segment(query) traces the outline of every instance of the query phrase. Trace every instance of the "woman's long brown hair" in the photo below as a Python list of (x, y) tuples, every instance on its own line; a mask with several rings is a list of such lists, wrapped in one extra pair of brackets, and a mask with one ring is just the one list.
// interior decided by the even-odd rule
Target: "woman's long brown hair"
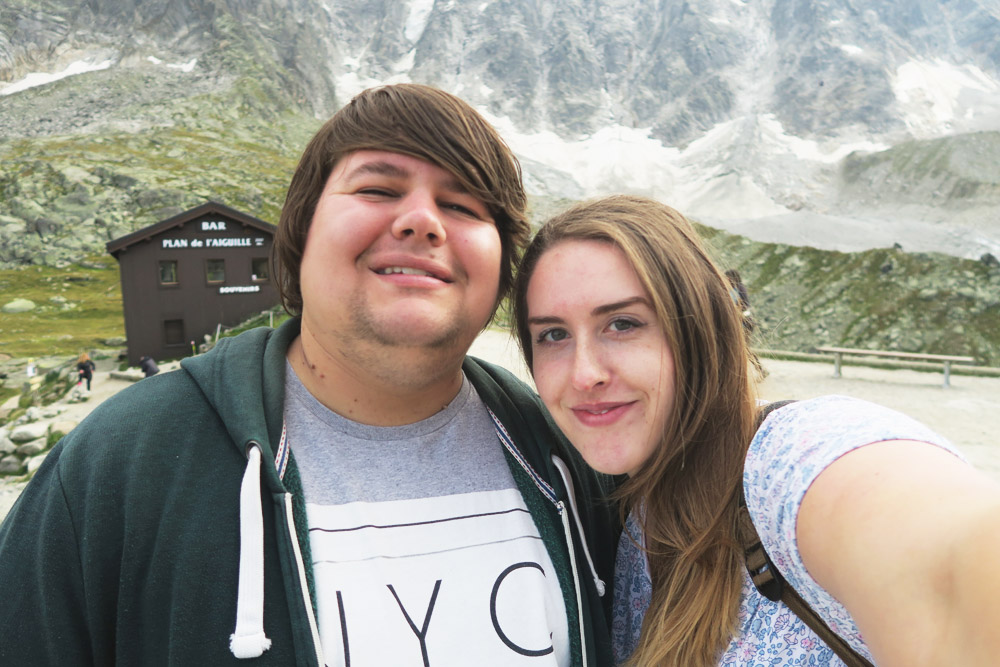
[(528, 320), (527, 287), (540, 256), (564, 240), (589, 240), (611, 244), (622, 250), (648, 293), (675, 360), (674, 403), (663, 426), (661, 444), (637, 472), (618, 490), (623, 512), (639, 507), (653, 583), (652, 599), (644, 620), (639, 644), (629, 661), (629, 665), (695, 667), (717, 665), (735, 630), (742, 585), (743, 555), (735, 534), (744, 460), (755, 425), (755, 406), (743, 328), (729, 295), (727, 282), (689, 222), (672, 208), (642, 197), (619, 195), (580, 204), (556, 216), (542, 227), (524, 255), (515, 288), (513, 309), (518, 338), (530, 369), (533, 361)]

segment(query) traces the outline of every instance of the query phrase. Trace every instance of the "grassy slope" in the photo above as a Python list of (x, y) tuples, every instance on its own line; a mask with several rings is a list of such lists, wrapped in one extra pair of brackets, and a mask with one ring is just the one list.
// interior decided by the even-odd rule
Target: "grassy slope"
[(775, 244), (764, 244), (702, 228), (722, 265), (739, 269), (750, 291), (755, 316), (763, 324), (760, 341), (763, 347), (802, 351), (829, 344), (864, 348), (975, 356), (981, 364), (1000, 365), (1000, 267), (982, 262), (929, 253), (906, 253), (889, 249), (878, 249), (857, 253), (844, 253)]
[(4, 303), (16, 298), (30, 299), (38, 306), (35, 310), (23, 313), (4, 313), (0, 322), (0, 353), (18, 357), (39, 357), (51, 355), (77, 354), (82, 351), (104, 346), (104, 339), (124, 336), (120, 283), (116, 262), (110, 257), (99, 257), (85, 267), (77, 265), (60, 269), (46, 267), (0, 270), (0, 291)]
[[(888, 250), (873, 250), (861, 253), (843, 253), (762, 243), (701, 227), (722, 266), (739, 268), (750, 290), (755, 314), (761, 324), (759, 344), (769, 348), (804, 351), (825, 344), (975, 356), (982, 364), (1000, 365), (1000, 267), (939, 255), (911, 254)], [(88, 261), (88, 267), (75, 266), (63, 269), (37, 267), (0, 271), (0, 299), (4, 303), (16, 297), (32, 299), (40, 308), (28, 314), (4, 314), (0, 322), (0, 352), (17, 357), (70, 354), (99, 345), (103, 339), (124, 335), (117, 265), (111, 257), (103, 256)], [(68, 310), (50, 298), (62, 297), (75, 306)]]

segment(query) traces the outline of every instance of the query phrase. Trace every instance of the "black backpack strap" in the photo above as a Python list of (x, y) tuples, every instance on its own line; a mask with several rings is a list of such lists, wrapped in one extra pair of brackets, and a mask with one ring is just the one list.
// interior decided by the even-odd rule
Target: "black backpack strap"
[[(781, 601), (826, 643), (848, 667), (873, 667), (872, 663), (855, 651), (843, 638), (836, 634), (787, 582), (774, 565), (763, 546), (751, 518), (741, 488), (738, 531), (740, 541), (744, 551), (746, 565), (749, 574), (755, 586), (762, 595), (772, 601)], [(786, 400), (768, 404), (762, 407), (758, 415), (758, 429), (769, 413), (791, 402)]]

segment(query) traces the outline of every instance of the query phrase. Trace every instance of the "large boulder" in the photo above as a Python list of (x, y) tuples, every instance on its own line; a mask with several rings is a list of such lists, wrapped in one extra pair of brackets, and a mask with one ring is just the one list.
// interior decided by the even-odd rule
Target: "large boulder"
[(43, 437), (36, 440), (25, 443), (17, 447), (16, 453), (23, 457), (30, 457), (39, 454), (45, 450), (47, 439)]
[(36, 308), (36, 304), (28, 299), (18, 298), (11, 301), (0, 307), (0, 312), (7, 313), (20, 313), (32, 311)]
[(23, 424), (14, 428), (9, 437), (13, 442), (21, 444), (42, 438), (46, 436), (48, 432), (48, 423), (36, 422), (34, 423)]
[(15, 474), (20, 473), (23, 469), (24, 465), (20, 458), (14, 455), (9, 455), (0, 459), (0, 474)]

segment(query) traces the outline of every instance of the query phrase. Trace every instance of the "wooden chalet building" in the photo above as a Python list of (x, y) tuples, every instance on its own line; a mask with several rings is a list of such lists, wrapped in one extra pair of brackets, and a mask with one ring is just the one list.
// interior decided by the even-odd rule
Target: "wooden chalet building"
[(159, 360), (191, 355), (192, 343), (201, 344), (205, 334), (214, 334), (218, 325), (232, 326), (279, 303), (277, 291), (270, 281), (269, 253), (277, 227), (216, 202), (210, 202), (107, 243), (107, 249), (119, 262), (129, 363), (135, 366), (143, 355)]

